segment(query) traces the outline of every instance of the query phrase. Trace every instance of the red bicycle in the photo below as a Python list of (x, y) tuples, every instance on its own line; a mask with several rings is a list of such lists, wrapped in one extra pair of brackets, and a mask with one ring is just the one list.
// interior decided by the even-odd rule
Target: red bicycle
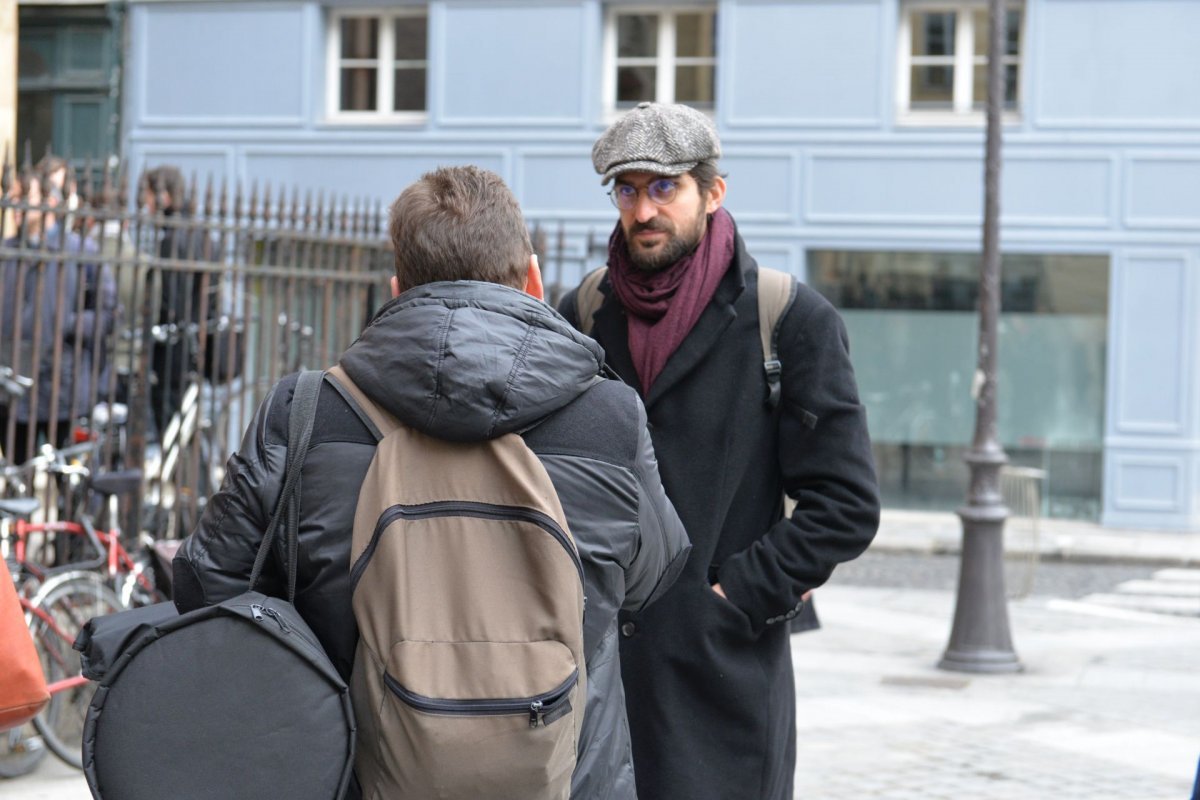
[[(94, 688), (81, 674), (79, 658), (71, 646), (87, 620), (142, 603), (166, 599), (156, 588), (150, 565), (151, 553), (135, 558), (125, 549), (119, 528), (98, 531), (86, 510), (81, 510), (76, 521), (32, 522), (40, 503), (31, 497), (0, 500), (0, 548), (15, 584), (52, 695), (49, 704), (29, 725), (0, 733), (0, 777), (15, 777), (34, 769), (48, 750), (75, 768), (82, 768), (81, 748), (84, 721)], [(110, 500), (137, 486), (141, 476), (134, 471), (90, 478), (85, 467), (68, 463), (58, 451), (41, 466), (47, 473), (88, 479), (90, 491)], [(31, 540), (48, 553), (65, 551), (50, 545), (65, 536), (84, 540), (95, 554), (93, 558), (48, 565), (30, 558)]]
[[(29, 724), (0, 733), (0, 777), (11, 778), (30, 772), (45, 756), (47, 749), (77, 768), (82, 768), (81, 750), (83, 723), (94, 688), (81, 674), (80, 661), (72, 646), (83, 625), (93, 617), (122, 610), (119, 597), (100, 575), (93, 572), (69, 569), (38, 577), (18, 558), (11, 558), (7, 545), (4, 549), (7, 567), (19, 589), (18, 597), (38, 653), (51, 696), (49, 703)], [(33, 514), (38, 509), (38, 501), (28, 498), (0, 499), (0, 531), (6, 532)], [(7, 533), (0, 540), (5, 546), (10, 542)]]
[(91, 618), (120, 611), (122, 607), (115, 593), (96, 573), (72, 571), (56, 575), (40, 585), (32, 598), (19, 597), (48, 682), (50, 702), (33, 720), (31, 725), (0, 733), (0, 777), (14, 777), (31, 771), (44, 757), (47, 749), (68, 764), (82, 770), (82, 742), (84, 722), (95, 686), (81, 674), (80, 659), (72, 646), (84, 624)]

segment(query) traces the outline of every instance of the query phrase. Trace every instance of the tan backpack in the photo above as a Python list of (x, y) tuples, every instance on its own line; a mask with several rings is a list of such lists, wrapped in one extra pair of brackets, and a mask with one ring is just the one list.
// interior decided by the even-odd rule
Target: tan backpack
[(583, 646), (583, 575), (580, 559), (555, 490), (541, 462), (516, 433), (477, 443), (444, 442), (405, 426), (370, 401), (337, 366), (329, 371), (382, 434), (358, 498), (351, 552), (352, 605), (361, 634), (350, 685), (360, 735), (355, 767), (365, 800), (568, 799), (587, 694)]

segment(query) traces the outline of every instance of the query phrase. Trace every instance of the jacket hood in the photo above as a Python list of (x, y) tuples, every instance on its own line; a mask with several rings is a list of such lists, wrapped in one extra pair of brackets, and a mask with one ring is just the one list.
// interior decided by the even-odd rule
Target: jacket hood
[(480, 441), (523, 430), (575, 399), (595, 381), (604, 364), (604, 352), (598, 343), (578, 332), (552, 308), (521, 291), (493, 283), (458, 281), (433, 283), (412, 289), (386, 303), (356, 342), (341, 356), (341, 367), (368, 397), (407, 425), (434, 437), (454, 441)]

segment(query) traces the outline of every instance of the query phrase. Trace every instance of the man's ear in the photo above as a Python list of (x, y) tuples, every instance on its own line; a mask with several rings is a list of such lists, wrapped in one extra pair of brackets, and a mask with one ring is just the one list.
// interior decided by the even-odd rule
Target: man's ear
[(726, 191), (726, 183), (722, 177), (716, 176), (712, 185), (707, 193), (706, 202), (706, 213), (711, 214), (721, 207)]
[(544, 289), (537, 254), (531, 255), (524, 290), (526, 293), (539, 300), (544, 300)]
[(390, 279), (390, 284), (392, 296), (393, 298), (398, 297), (401, 292), (399, 287), (398, 278), (395, 274)]

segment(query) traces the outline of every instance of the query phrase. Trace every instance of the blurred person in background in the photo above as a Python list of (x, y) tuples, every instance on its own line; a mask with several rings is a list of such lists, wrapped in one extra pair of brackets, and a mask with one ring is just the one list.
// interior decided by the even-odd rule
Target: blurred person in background
[(155, 308), (151, 317), (159, 327), (160, 337), (151, 343), (153, 376), (150, 391), (151, 411), (160, 437), (171, 418), (180, 408), (189, 378), (197, 368), (198, 343), (194, 334), (203, 314), (214, 314), (213, 301), (219, 282), (213, 275), (208, 281), (208, 304), (204, 302), (206, 280), (202, 271), (183, 262), (204, 262), (212, 259), (214, 249), (203, 229), (193, 224), (186, 183), (178, 167), (167, 165), (150, 170), (144, 178), (141, 199), (145, 213), (156, 215), (156, 253), (158, 258), (170, 262), (150, 274), (146, 290)]
[[(77, 234), (66, 229), (60, 212), (60, 196), (42, 192), (48, 184), (45, 174), (29, 171), (20, 176), (22, 199), (28, 205), (15, 235), (4, 242), (7, 247), (29, 251), (27, 257), (4, 260), (0, 267), (0, 361), (35, 379), (35, 389), (8, 409), (0, 409), (0, 435), (6, 435), (9, 421), (15, 420), (16, 437), (11, 458), (16, 461), (31, 455), (42, 440), (59, 447), (67, 442), (74, 419), (89, 414), (98, 394), (93, 375), (103, 376), (107, 339), (116, 318), (116, 291), (110, 270), (86, 256), (95, 254), (94, 248)], [(70, 254), (70, 258), (38, 257), (45, 253)], [(54, 388), (55, 377), (58, 381), (57, 397)]]

